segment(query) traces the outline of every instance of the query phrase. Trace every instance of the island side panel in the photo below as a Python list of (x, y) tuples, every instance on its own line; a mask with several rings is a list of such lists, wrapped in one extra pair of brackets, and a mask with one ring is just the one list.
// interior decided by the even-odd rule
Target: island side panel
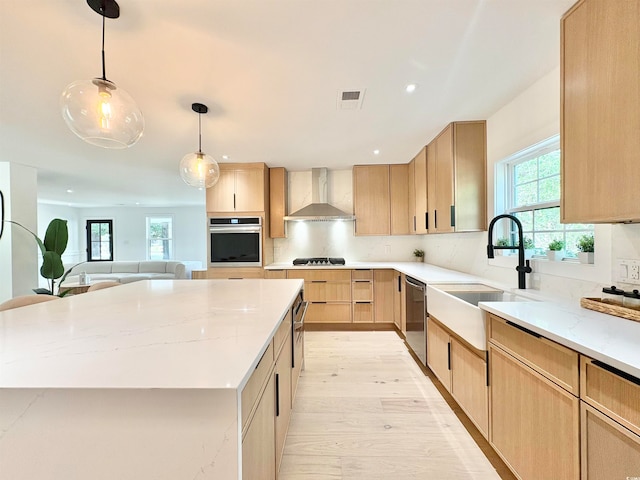
[(238, 478), (238, 431), (237, 391), (233, 389), (151, 389), (0, 389), (0, 478), (19, 480), (60, 480), (101, 479), (137, 480), (145, 478), (173, 480), (181, 478), (205, 480), (234, 480)]

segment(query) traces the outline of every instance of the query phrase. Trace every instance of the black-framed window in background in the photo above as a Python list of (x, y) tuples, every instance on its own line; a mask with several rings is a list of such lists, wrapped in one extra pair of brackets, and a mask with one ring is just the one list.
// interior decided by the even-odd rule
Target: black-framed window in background
[(87, 261), (113, 261), (113, 220), (87, 220), (86, 224), (87, 240)]

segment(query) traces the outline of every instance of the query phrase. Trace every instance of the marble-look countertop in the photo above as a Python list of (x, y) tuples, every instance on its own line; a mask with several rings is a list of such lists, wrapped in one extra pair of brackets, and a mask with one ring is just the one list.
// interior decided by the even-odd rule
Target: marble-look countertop
[(506, 319), (588, 356), (601, 361), (640, 379), (640, 323), (622, 318), (597, 312), (567, 303), (543, 302), (480, 302), (480, 308)]
[(332, 265), (324, 266), (314, 265), (294, 266), (290, 263), (276, 263), (266, 266), (265, 269), (270, 270), (300, 270), (311, 269), (315, 270), (322, 269), (393, 269), (410, 276), (425, 283), (440, 282), (458, 282), (479, 281), (478, 277), (471, 275), (420, 262), (348, 262), (344, 265)]
[(294, 266), (289, 263), (271, 264), (266, 269), (285, 269), (289, 270), (306, 269), (337, 268), (355, 269), (362, 268), (376, 268), (393, 269), (411, 276), (427, 284), (477, 282), (525, 297), (536, 301), (516, 302), (480, 302), (480, 308), (502, 317), (581, 353), (606, 363), (627, 373), (640, 378), (640, 323), (582, 308), (576, 300), (566, 300), (546, 295), (538, 290), (513, 288), (488, 279), (419, 262), (348, 262), (343, 266)]
[(302, 280), (169, 280), (141, 281), (17, 309), (0, 312), (0, 388), (154, 388), (237, 389), (242, 388), (303, 284)]

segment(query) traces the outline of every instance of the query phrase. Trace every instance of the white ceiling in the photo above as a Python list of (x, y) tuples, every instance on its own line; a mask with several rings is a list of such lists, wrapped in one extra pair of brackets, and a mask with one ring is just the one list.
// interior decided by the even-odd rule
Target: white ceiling
[[(84, 143), (66, 128), (60, 113), (59, 98), (67, 83), (100, 76), (101, 18), (82, 0), (0, 0), (0, 160), (30, 165), (38, 168), (39, 200), (74, 205), (183, 205), (204, 203), (204, 193), (183, 184), (177, 170), (181, 157), (197, 149), (197, 115), (190, 108), (192, 102), (206, 103), (211, 111), (202, 118), (202, 149), (220, 161), (262, 162), (296, 171), (321, 166), (336, 169), (364, 163), (405, 163), (451, 120), (485, 119), (559, 63), (559, 19), (575, 0), (120, 0), (121, 18), (106, 21), (106, 77), (131, 94), (145, 114), (146, 128), (142, 139), (128, 150), (107, 150)], [(338, 91), (366, 88), (361, 110), (343, 111), (337, 109)], [(404, 90), (408, 83), (418, 83), (418, 89), (410, 96)]]

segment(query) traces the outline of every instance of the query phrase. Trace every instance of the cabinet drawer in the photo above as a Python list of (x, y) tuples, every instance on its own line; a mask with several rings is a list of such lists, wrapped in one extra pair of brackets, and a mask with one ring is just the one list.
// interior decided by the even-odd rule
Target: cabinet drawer
[(520, 360), (576, 396), (579, 394), (578, 362), (578, 353), (536, 334), (524, 330), (520, 327), (508, 324), (505, 319), (489, 314), (490, 322), (490, 342), (504, 349)]
[(602, 413), (581, 401), (581, 410), (582, 430), (581, 437), (582, 459), (582, 478), (590, 480), (603, 480), (636, 478), (640, 469), (640, 437), (625, 428)]
[(354, 281), (352, 284), (352, 298), (354, 302), (362, 301), (369, 302), (373, 301), (373, 285), (371, 281), (365, 280), (361, 280), (359, 281)]
[(274, 346), (274, 354), (277, 358), (284, 342), (291, 331), (291, 314), (288, 312), (283, 321), (276, 331), (273, 342)]
[(352, 270), (352, 279), (355, 280), (372, 280), (373, 278), (373, 270), (369, 269), (364, 269), (360, 270)]
[(264, 273), (264, 278), (267, 279), (285, 279), (286, 277), (286, 271), (284, 270), (266, 270), (265, 268)]
[(288, 270), (287, 274), (287, 278), (302, 279), (306, 281), (340, 281), (351, 282), (351, 271), (346, 269), (318, 269), (316, 270)]
[(260, 267), (245, 267), (231, 268), (222, 267), (218, 268), (208, 268), (208, 279), (234, 279), (257, 278), (264, 278), (264, 269)]
[(334, 304), (322, 303), (312, 303), (309, 304), (305, 319), (305, 323), (351, 323), (351, 304), (349, 303)]
[(244, 430), (262, 390), (262, 388), (266, 381), (274, 365), (273, 342), (270, 343), (244, 388), (241, 395), (242, 400), (242, 429)]
[(305, 298), (311, 302), (351, 302), (351, 281), (337, 282), (309, 281), (305, 281)]
[[(581, 355), (581, 399), (608, 415), (640, 436), (640, 380), (622, 372), (618, 372), (605, 364), (596, 361)], [(640, 477), (640, 469), (635, 475)]]
[(373, 323), (373, 304), (369, 302), (359, 302), (353, 304), (353, 323)]

